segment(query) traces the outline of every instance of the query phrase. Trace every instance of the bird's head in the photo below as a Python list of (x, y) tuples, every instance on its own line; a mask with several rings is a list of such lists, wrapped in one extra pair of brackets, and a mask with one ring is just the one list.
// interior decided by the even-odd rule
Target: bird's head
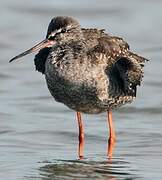
[(73, 39), (78, 40), (76, 39), (81, 38), (82, 35), (80, 26), (78, 22), (74, 19), (70, 17), (59, 16), (54, 18), (53, 18), (50, 23), (48, 27), (46, 38), (50, 40), (52, 40), (58, 43), (62, 43), (67, 42)]
[(59, 16), (52, 19), (48, 27), (46, 38), (42, 41), (33, 47), (22, 53), (16, 56), (9, 61), (10, 62), (11, 62), (24, 56), (33, 52), (37, 52), (42, 49), (46, 48), (50, 48), (56, 44), (60, 43), (64, 43), (74, 39), (77, 39), (75, 40), (82, 38), (82, 35), (80, 26), (78, 22), (74, 19), (70, 17), (63, 16)]

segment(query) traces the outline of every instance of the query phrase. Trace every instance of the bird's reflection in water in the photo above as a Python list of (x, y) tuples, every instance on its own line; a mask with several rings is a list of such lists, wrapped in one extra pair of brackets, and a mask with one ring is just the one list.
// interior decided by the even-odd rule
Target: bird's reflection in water
[(127, 179), (133, 179), (137, 178), (135, 174), (131, 172), (136, 172), (133, 170), (131, 170), (130, 164), (120, 159), (114, 159), (102, 161), (95, 160), (89, 160), (85, 159), (83, 160), (58, 160), (54, 163), (48, 163), (40, 168), (40, 176), (41, 176), (43, 180), (46, 179), (46, 180), (51, 179), (102, 179), (106, 180)]

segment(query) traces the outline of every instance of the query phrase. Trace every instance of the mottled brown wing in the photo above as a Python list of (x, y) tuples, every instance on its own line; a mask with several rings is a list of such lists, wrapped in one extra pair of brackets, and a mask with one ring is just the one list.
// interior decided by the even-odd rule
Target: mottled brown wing
[(115, 79), (114, 81), (118, 82), (118, 83), (125, 93), (131, 95), (136, 96), (136, 85), (140, 85), (143, 75), (143, 70), (144, 64), (147, 59), (144, 58), (135, 54), (130, 51), (129, 46), (122, 38), (109, 36), (105, 36), (98, 39), (98, 43), (94, 48), (90, 49), (92, 50), (88, 53), (91, 54), (92, 61), (93, 61), (99, 64), (102, 63), (107, 63), (106, 72), (109, 77)]
[(115, 62), (120, 56), (124, 56), (128, 51), (129, 50), (129, 46), (123, 39), (118, 37), (106, 36), (107, 37), (103, 37), (99, 39), (99, 42), (97, 47), (96, 48), (97, 51), (101, 53), (104, 53), (109, 60), (110, 58), (112, 62), (109, 63), (111, 63)]
[[(129, 45), (121, 38), (113, 36), (110, 36), (106, 34), (103, 35), (103, 36), (97, 39), (97, 45), (93, 47), (89, 50), (87, 54), (90, 56), (91, 56), (92, 61), (96, 62), (101, 63), (102, 61), (106, 59), (107, 63), (107, 66), (110, 67), (121, 57), (126, 56), (126, 53), (127, 55), (129, 49)], [(99, 62), (100, 60), (101, 62)]]

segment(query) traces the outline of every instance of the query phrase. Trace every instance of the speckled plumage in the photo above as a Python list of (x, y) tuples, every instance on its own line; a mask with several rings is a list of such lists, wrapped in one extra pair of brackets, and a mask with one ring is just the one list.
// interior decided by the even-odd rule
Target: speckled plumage
[(56, 101), (63, 103), (75, 111), (87, 113), (99, 113), (122, 105), (126, 103), (130, 103), (136, 96), (137, 85), (140, 85), (143, 75), (143, 67), (146, 59), (131, 52), (127, 43), (121, 38), (109, 35), (104, 32), (104, 30), (81, 28), (79, 24), (75, 19), (68, 17), (57, 17), (51, 20), (47, 33), (47, 38), (52, 38), (51, 33), (56, 30), (58, 34), (55, 34), (55, 38), (56, 44), (51, 47), (47, 47), (39, 51), (34, 60), (35, 61), (36, 69), (44, 74), (46, 79), (48, 88)]

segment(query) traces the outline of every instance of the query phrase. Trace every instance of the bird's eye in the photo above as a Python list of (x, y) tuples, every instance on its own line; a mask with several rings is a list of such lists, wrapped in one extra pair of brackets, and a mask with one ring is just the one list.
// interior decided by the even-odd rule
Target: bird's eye
[(63, 33), (67, 32), (66, 28), (63, 28), (61, 31), (61, 33)]
[(56, 34), (52, 33), (48, 36), (48, 40), (54, 40), (55, 35)]

